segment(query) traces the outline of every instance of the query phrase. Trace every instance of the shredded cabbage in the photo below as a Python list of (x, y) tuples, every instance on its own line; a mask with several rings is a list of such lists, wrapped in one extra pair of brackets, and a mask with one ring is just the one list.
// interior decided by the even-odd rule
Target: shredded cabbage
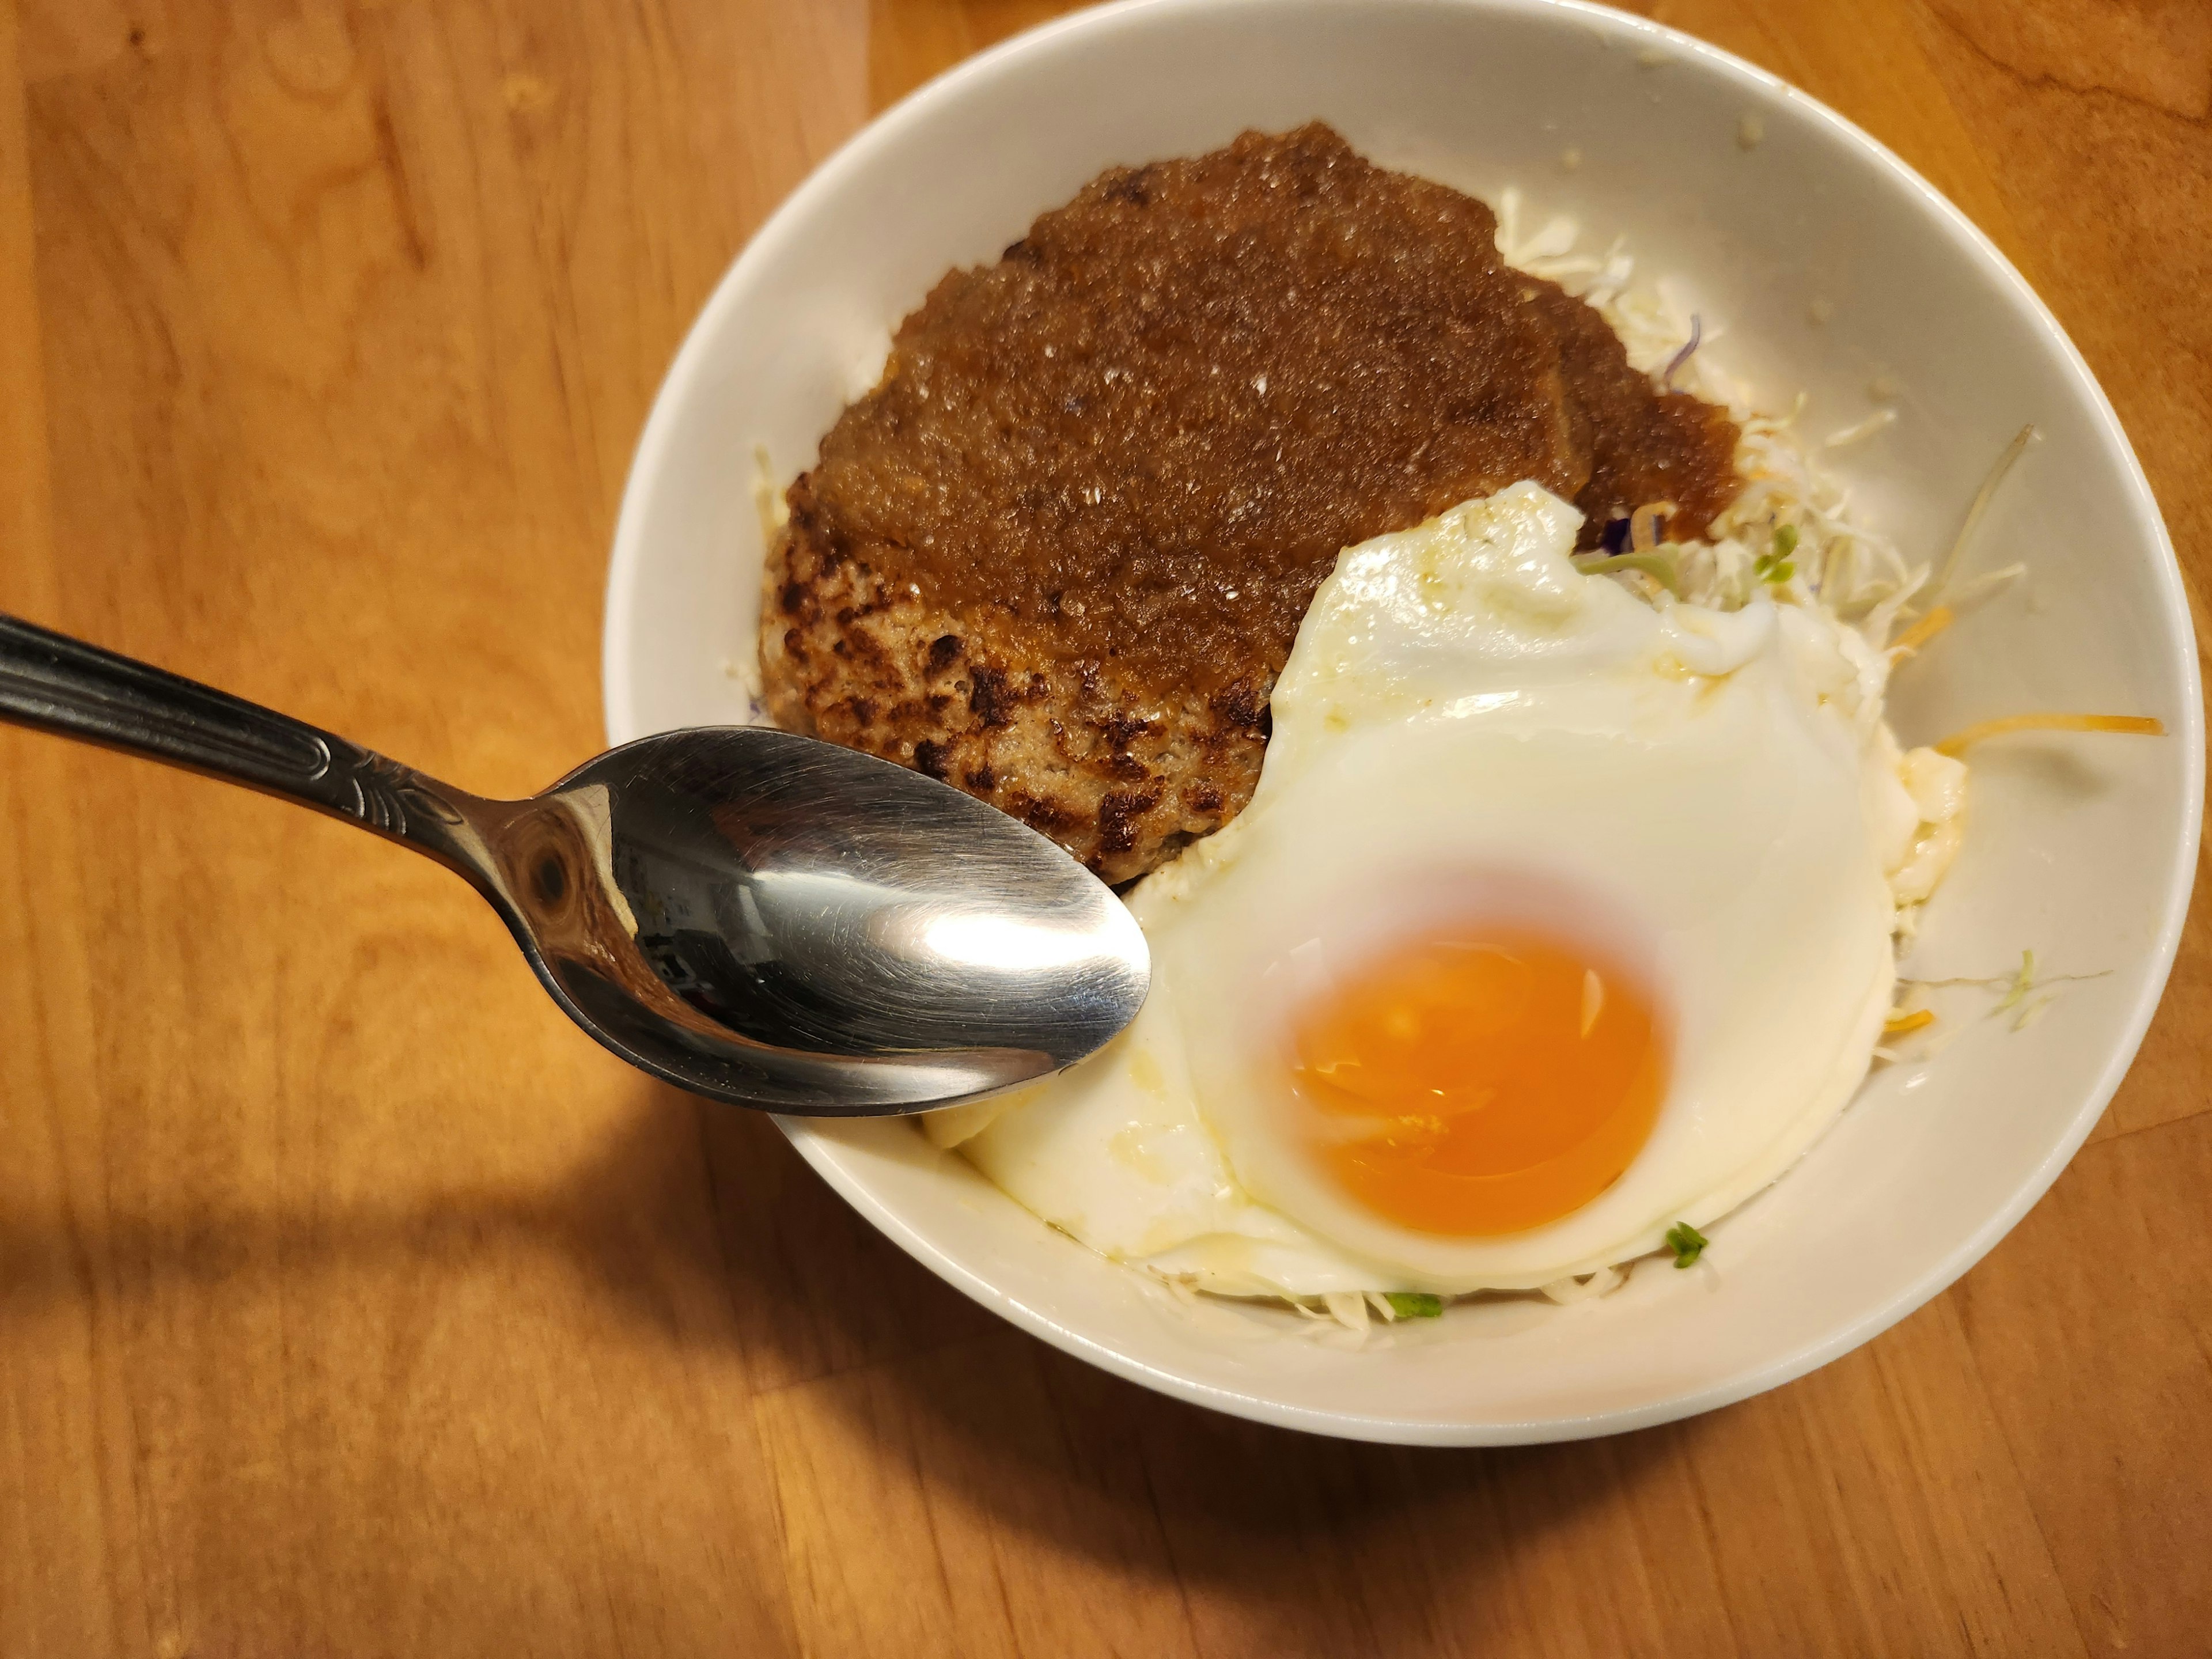
[[(1847, 491), (1818, 457), (1869, 438), (1895, 420), (1890, 406), (1815, 443), (1802, 433), (1803, 397), (1782, 417), (1753, 409), (1748, 387), (1726, 374), (1710, 345), (1723, 333), (1680, 306), (1661, 284), (1638, 282), (1636, 263), (1620, 238), (1601, 255), (1582, 251), (1578, 225), (1565, 216), (1528, 226), (1522, 192), (1507, 189), (1498, 205), (1499, 252), (1509, 264), (1556, 283), (1595, 307), (1623, 340), (1631, 365), (1725, 408), (1738, 427), (1741, 494), (1711, 526), (1710, 543), (1658, 541), (1656, 530), (1673, 504), (1640, 504), (1629, 522), (1630, 551), (1577, 555), (1578, 568), (1627, 580), (1656, 604), (1676, 599), (1723, 611), (1741, 608), (1759, 590), (1829, 617), (1856, 676), (1848, 706), (1863, 740), (1880, 722), (1892, 668), (1943, 629), (1956, 605), (1912, 620), (1910, 603), (1931, 587), (1931, 566), (1910, 562), (1893, 541), (1855, 520)], [(1962, 836), (1963, 785), (1932, 796), (1905, 863), (1891, 877), (1900, 944), (1914, 936), (1919, 909), (1948, 869)], [(2027, 442), (2023, 434), (1984, 485), (1943, 562), (1947, 579), (2003, 472)], [(1901, 776), (1925, 765), (1925, 750), (1896, 753)], [(2016, 565), (1976, 585), (1983, 592), (2019, 571)]]

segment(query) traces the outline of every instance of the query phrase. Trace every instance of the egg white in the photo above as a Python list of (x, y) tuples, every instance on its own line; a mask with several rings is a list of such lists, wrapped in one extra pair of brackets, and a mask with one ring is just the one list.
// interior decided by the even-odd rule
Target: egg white
[[(1705, 1225), (1776, 1178), (1832, 1121), (1863, 1079), (1894, 990), (1891, 872), (1910, 863), (1922, 817), (1914, 797), (1945, 785), (1906, 764), (1880, 719), (1881, 665), (1827, 618), (1759, 597), (1736, 612), (1646, 602), (1569, 562), (1578, 514), (1530, 483), (1346, 551), (1314, 600), (1273, 697), (1274, 730), (1255, 799), (1233, 823), (1145, 881), (1131, 899), (1153, 949), (1154, 988), (1139, 1019), (1109, 1049), (1057, 1079), (924, 1123), (1033, 1212), (1106, 1254), (1230, 1295), (1534, 1288), (1645, 1254), (1676, 1221)], [(1577, 1211), (1528, 1231), (1492, 1237), (1442, 1237), (1393, 1224), (1344, 1194), (1289, 1129), (1285, 1023), (1292, 1007), (1378, 945), (1451, 920), (1534, 922), (1625, 958), (1658, 999), (1673, 1048), (1668, 1090), (1650, 1140), (1619, 1182)]]

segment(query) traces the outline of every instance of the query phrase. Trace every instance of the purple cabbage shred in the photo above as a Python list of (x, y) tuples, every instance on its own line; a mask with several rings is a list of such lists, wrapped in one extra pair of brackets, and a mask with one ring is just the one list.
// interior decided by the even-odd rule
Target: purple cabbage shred
[(1674, 389), (1673, 383), (1674, 376), (1686, 363), (1698, 349), (1701, 340), (1701, 316), (1693, 313), (1689, 338), (1668, 362), (1662, 377), (1662, 388), (1671, 392)]

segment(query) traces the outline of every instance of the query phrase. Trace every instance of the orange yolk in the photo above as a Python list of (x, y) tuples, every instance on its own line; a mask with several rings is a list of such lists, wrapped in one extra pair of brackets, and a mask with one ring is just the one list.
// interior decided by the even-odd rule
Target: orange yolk
[(1492, 929), (1410, 942), (1373, 961), (1299, 1016), (1293, 1028), (1297, 1090), (1312, 1109), (1313, 1149), (1343, 1189), (1369, 1210), (1413, 1230), (1450, 1236), (1515, 1233), (1565, 1215), (1595, 1197), (1621, 1175), (1650, 1136), (1663, 1091), (1668, 1059), (1645, 994), (1613, 964), (1566, 941), (1522, 930)]

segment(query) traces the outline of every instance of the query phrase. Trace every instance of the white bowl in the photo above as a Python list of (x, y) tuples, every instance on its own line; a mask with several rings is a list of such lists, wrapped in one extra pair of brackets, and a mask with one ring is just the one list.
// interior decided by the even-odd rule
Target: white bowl
[(1678, 33), (1593, 6), (1532, 0), (1144, 0), (1073, 15), (970, 61), (884, 115), (821, 167), (764, 226), (708, 303), (659, 396), (628, 483), (611, 573), (604, 673), (611, 738), (750, 718), (732, 662), (752, 653), (761, 535), (753, 498), (757, 445), (785, 483), (879, 365), (886, 332), (949, 266), (987, 261), (1103, 167), (1205, 151), (1243, 131), (1328, 119), (1374, 161), (1424, 172), (1489, 198), (1517, 184), (1537, 210), (1572, 212), (1599, 240), (1626, 235), (1644, 269), (1669, 272), (1723, 336), (1711, 348), (1778, 408), (1808, 392), (1807, 422), (1822, 431), (1863, 418), (1876, 376), (1896, 381), (1897, 424), (1840, 457), (1864, 515), (1924, 556), (1947, 544), (1990, 462), (2023, 422), (2041, 431), (1981, 529), (1977, 563), (2025, 560), (2032, 574), (1899, 678), (1893, 717), (1907, 741), (2024, 708), (2154, 714), (2168, 738), (2021, 739), (1978, 750), (1967, 847), (1927, 917), (1913, 972), (1929, 978), (2002, 974), (2032, 948), (2045, 970), (2081, 975), (2025, 1030), (1958, 993), (1959, 1040), (1928, 1063), (1883, 1068), (1797, 1169), (1717, 1228), (1705, 1264), (1688, 1273), (1647, 1263), (1622, 1291), (1594, 1304), (1469, 1306), (1357, 1352), (1306, 1340), (1261, 1316), (1203, 1315), (1042, 1224), (903, 1122), (783, 1126), (803, 1156), (864, 1215), (945, 1279), (1048, 1341), (1152, 1388), (1247, 1417), (1347, 1437), (1438, 1444), (1534, 1442), (1626, 1430), (1703, 1411), (1787, 1381), (1866, 1340), (1935, 1295), (1986, 1252), (2046, 1188), (2095, 1122), (2136, 1052), (2174, 954), (2193, 871), (2203, 769), (2199, 690), (2185, 598), (2154, 500), (2107, 401), (2052, 317), (1985, 237), (1867, 135), (1771, 76)]

